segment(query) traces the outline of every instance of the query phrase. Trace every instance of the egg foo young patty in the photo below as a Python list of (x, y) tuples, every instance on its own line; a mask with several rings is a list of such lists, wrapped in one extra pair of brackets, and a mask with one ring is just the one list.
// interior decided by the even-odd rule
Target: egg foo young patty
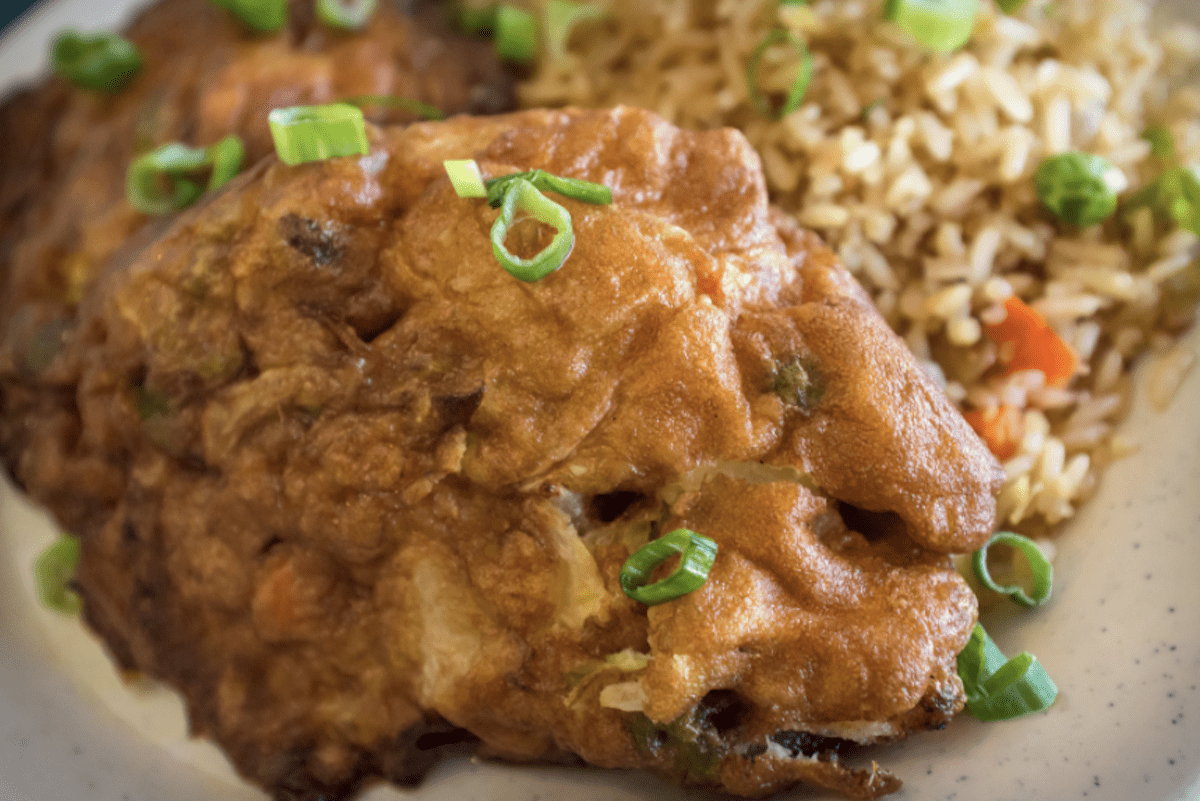
[[(649, 769), (672, 780), (758, 796), (804, 781), (870, 799), (900, 785), (883, 769), (855, 770), (838, 756), (846, 745), (887, 741), (947, 722), (965, 703), (954, 663), (976, 620), (975, 598), (948, 560), (989, 537), (1002, 471), (827, 249), (768, 205), (758, 157), (737, 131), (683, 132), (645, 110), (539, 111), (370, 130), (371, 154), (288, 167), (269, 158), (179, 221), (132, 263), (112, 269), (81, 302), (78, 324), (46, 367), (4, 373), (0, 447), (15, 478), (83, 538), (78, 579), (87, 618), (122, 667), (147, 672), (184, 694), (193, 730), (220, 743), (243, 775), (281, 799), (349, 798), (371, 780), (416, 781), (444, 742), (471, 738), (486, 757)], [(575, 247), (562, 269), (533, 284), (514, 280), (494, 259), (488, 232), (498, 211), (454, 193), (441, 162), (475, 157), (488, 177), (536, 168), (609, 186), (615, 203), (598, 207), (553, 195), (573, 216)], [(702, 588), (650, 609), (621, 592), (621, 563), (648, 540), (682, 526), (714, 539), (720, 551)]]
[[(430, 104), (445, 113), (495, 113), (515, 108), (514, 80), (492, 53), (490, 44), (455, 32), (444, 18), (446, 10), (429, 0), (382, 0), (364, 29), (350, 33), (336, 31), (316, 19), (313, 0), (291, 0), (284, 26), (277, 32), (257, 33), (212, 0), (160, 0), (139, 13), (122, 34), (140, 53), (142, 65), (130, 82), (113, 94), (79, 88), (56, 76), (20, 90), (0, 103), (0, 315), (5, 321), (7, 340), (19, 339), (23, 349), (6, 355), (18, 364), (40, 365), (90, 283), (112, 258), (124, 259), (162, 232), (165, 218), (143, 215), (127, 199), (127, 169), (136, 158), (171, 142), (206, 148), (233, 134), (245, 147), (244, 168), (274, 151), (266, 113), (274, 107), (324, 103), (373, 95), (389, 95)], [(398, 123), (417, 118), (413, 113), (368, 105), (369, 119)]]

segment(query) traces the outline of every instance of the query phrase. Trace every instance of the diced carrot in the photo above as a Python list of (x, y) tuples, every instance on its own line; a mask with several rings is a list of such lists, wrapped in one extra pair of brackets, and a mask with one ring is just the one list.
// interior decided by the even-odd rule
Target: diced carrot
[(1004, 374), (1008, 375), (1021, 370), (1035, 369), (1045, 373), (1047, 386), (1062, 387), (1067, 385), (1079, 366), (1079, 357), (1067, 343), (1063, 341), (1038, 313), (1013, 295), (1004, 302), (1007, 317), (1000, 323), (984, 326), (984, 334), (1000, 348), (1011, 342), (1012, 356), (1004, 365)]
[(984, 441), (990, 450), (999, 460), (1004, 461), (1015, 455), (1024, 433), (1023, 418), (1019, 409), (1010, 405), (1001, 405), (996, 408), (980, 411), (972, 411), (964, 413), (965, 419)]

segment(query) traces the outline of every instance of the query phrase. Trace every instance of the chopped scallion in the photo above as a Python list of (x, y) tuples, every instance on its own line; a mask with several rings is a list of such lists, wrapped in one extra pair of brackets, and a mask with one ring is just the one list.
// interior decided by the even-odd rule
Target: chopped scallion
[(377, 6), (378, 0), (317, 0), (316, 11), (318, 18), (327, 25), (347, 30), (359, 30), (366, 26)]
[(211, 160), (212, 166), (212, 171), (206, 191), (216, 190), (234, 178), (240, 170), (245, 151), (240, 138), (235, 135), (230, 135), (208, 148), (208, 156)]
[(68, 615), (78, 614), (82, 608), (80, 596), (70, 587), (81, 556), (81, 547), (80, 540), (74, 536), (63, 534), (57, 541), (42, 552), (34, 563), (34, 576), (39, 599), (43, 605), (52, 610)]
[(230, 11), (240, 18), (245, 25), (255, 31), (264, 32), (271, 32), (279, 30), (285, 25), (287, 18), (287, 0), (212, 0), (216, 5)]
[[(767, 33), (751, 54), (746, 67), (746, 78), (751, 104), (763, 115), (777, 119), (783, 118), (799, 107), (811, 82), (814, 66), (813, 57), (804, 43), (789, 31), (782, 28), (774, 28)], [(796, 68), (796, 73), (790, 85), (786, 98), (778, 109), (774, 108), (766, 95), (759, 87), (759, 73), (764, 56), (770, 48), (777, 45), (788, 45), (794, 50), (799, 59)]]
[(495, 34), (494, 47), (497, 54), (501, 58), (521, 63), (529, 63), (536, 57), (538, 42), (538, 27), (536, 18), (529, 12), (508, 4), (501, 4), (497, 10), (494, 25)]
[(1142, 138), (1151, 144), (1151, 155), (1158, 159), (1169, 160), (1175, 157), (1175, 145), (1173, 136), (1170, 130), (1164, 125), (1155, 125), (1143, 131)]
[(1124, 175), (1103, 157), (1091, 153), (1071, 152), (1045, 158), (1036, 172), (1034, 179), (1039, 198), (1044, 206), (1062, 220), (1072, 225), (1086, 227), (1103, 222), (1117, 209), (1117, 193), (1124, 181)]
[(72, 29), (59, 34), (52, 45), (51, 58), (54, 69), (59, 75), (79, 87), (107, 93), (117, 92), (135, 76), (142, 66), (142, 58), (136, 47), (123, 37), (110, 33), (103, 33), (85, 36)]
[(1028, 0), (996, 0), (997, 6), (1006, 14), (1012, 15), (1021, 9)]
[(772, 390), (783, 401), (806, 411), (814, 409), (821, 400), (825, 390), (825, 382), (819, 368), (813, 360), (796, 356), (777, 362), (770, 376)]
[(460, 197), (487, 197), (487, 190), (477, 162), (471, 159), (466, 160), (445, 160), (443, 164), (449, 178), (456, 193)]
[[(620, 570), (620, 583), (627, 596), (646, 605), (655, 605), (675, 600), (700, 588), (707, 580), (718, 551), (717, 542), (682, 527), (650, 542), (629, 556)], [(680, 564), (669, 576), (650, 585), (646, 583), (654, 570), (674, 554), (681, 554)]]
[(595, 3), (578, 3), (567, 0), (549, 0), (545, 8), (545, 34), (547, 51), (552, 58), (561, 58), (565, 53), (572, 33), (575, 27), (583, 22), (605, 18), (610, 14), (605, 7)]
[(509, 188), (515, 181), (522, 180), (529, 182), (540, 191), (553, 191), (570, 198), (591, 204), (602, 205), (612, 204), (612, 191), (602, 184), (551, 174), (538, 169), (526, 172), (515, 173), (490, 179), (486, 182), (488, 202), (494, 208), (500, 207)]
[(467, 1), (458, 3), (456, 16), (459, 27), (471, 34), (479, 35), (495, 29), (498, 4), (494, 2), (480, 4)]
[(1053, 704), (1057, 696), (1057, 687), (1033, 654), (1025, 652), (1008, 661), (980, 624), (976, 624), (967, 645), (957, 658), (957, 668), (967, 696), (967, 709), (980, 720), (987, 721), (1007, 720), (1044, 710)]
[(1194, 170), (1182, 167), (1173, 173), (1168, 191), (1167, 213), (1180, 227), (1200, 236), (1200, 180)]
[(359, 95), (339, 101), (363, 109), (374, 107), (379, 107), (410, 111), (427, 120), (441, 120), (446, 117), (441, 110), (431, 105), (412, 99), (389, 95)]
[[(565, 208), (542, 195), (530, 182), (520, 179), (511, 183), (503, 199), (501, 213), (493, 225), (491, 235), (494, 256), (504, 269), (519, 280), (529, 282), (540, 280), (561, 267), (570, 255), (574, 244), (574, 235), (570, 214)], [(516, 256), (507, 249), (505, 242), (509, 230), (515, 224), (518, 211), (556, 229), (556, 233), (550, 243), (539, 253), (528, 259)]]
[(925, 47), (938, 52), (948, 52), (958, 49), (968, 41), (972, 33), (978, 8), (978, 0), (887, 0), (884, 12), (885, 18), (893, 22), (906, 31)]
[(1124, 214), (1142, 207), (1150, 207), (1156, 216), (1169, 219), (1181, 228), (1200, 235), (1200, 177), (1195, 170), (1179, 164), (1173, 135), (1169, 129), (1162, 125), (1154, 125), (1145, 131), (1141, 137), (1150, 143), (1152, 155), (1166, 164), (1166, 168), (1154, 181), (1137, 191), (1124, 202)]
[(267, 116), (277, 155), (285, 164), (293, 165), (330, 158), (367, 154), (369, 150), (362, 109), (342, 102), (320, 106), (302, 106), (274, 109)]
[[(1026, 537), (1009, 532), (997, 532), (974, 554), (973, 561), (974, 572), (981, 583), (988, 589), (1008, 596), (1021, 606), (1032, 607), (1043, 604), (1050, 597), (1053, 578), (1053, 570), (1052, 565), (1035, 543)], [(987, 562), (988, 549), (997, 544), (1010, 546), (1020, 552), (1028, 563), (1032, 577), (1032, 595), (1026, 593), (1023, 587), (1015, 585), (1000, 585), (996, 583), (990, 573)]]
[(1200, 235), (1200, 181), (1195, 172), (1185, 167), (1174, 167), (1165, 171), (1155, 180), (1134, 194), (1126, 201), (1124, 209), (1126, 213), (1144, 206), (1150, 207), (1157, 216), (1169, 219), (1181, 228)]
[[(447, 160), (442, 163), (459, 197), (487, 197), (491, 206), (502, 209), (491, 230), (493, 253), (504, 269), (520, 280), (528, 282), (539, 280), (560, 268), (569, 256), (574, 244), (574, 235), (570, 213), (565, 208), (544, 196), (539, 190), (552, 191), (580, 201), (596, 204), (612, 203), (611, 191), (602, 185), (578, 179), (566, 178), (537, 170), (510, 174), (484, 181), (476, 162), (472, 160)], [(529, 259), (519, 258), (506, 249), (505, 241), (519, 211), (556, 229), (556, 235), (543, 250)]]
[[(164, 214), (190, 206), (206, 191), (218, 189), (238, 174), (244, 155), (244, 149), (239, 137), (231, 135), (208, 148), (193, 148), (180, 143), (168, 143), (144, 154), (131, 163), (127, 173), (126, 191), (129, 203), (144, 214)], [(201, 175), (208, 171), (207, 182), (203, 181)]]

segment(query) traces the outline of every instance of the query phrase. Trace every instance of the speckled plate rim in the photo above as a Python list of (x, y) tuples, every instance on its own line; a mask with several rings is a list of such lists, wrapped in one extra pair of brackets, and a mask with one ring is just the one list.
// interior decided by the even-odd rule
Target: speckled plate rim
[[(1142, 443), (1141, 451), (1107, 471), (1100, 492), (1059, 540), (1055, 598), (1045, 608), (987, 622), (1004, 650), (1037, 653), (1061, 688), (1060, 701), (1047, 713), (1015, 722), (985, 725), (963, 717), (948, 727), (869, 754), (906, 781), (896, 801), (1060, 801), (1084, 797), (1090, 801), (1195, 801), (1200, 798), (1200, 387), (1200, 370), (1195, 370), (1165, 414), (1154, 414), (1140, 391), (1123, 432)], [(4, 482), (0, 483), (0, 689), (0, 801), (262, 801), (264, 794), (237, 781), (216, 748), (187, 740), (180, 703), (168, 694), (123, 687), (96, 642), (75, 623), (41, 609), (33, 598), (29, 565), (38, 548), (55, 536), (50, 522)], [(417, 791), (378, 786), (364, 797), (369, 800), (464, 801), (471, 799), (614, 801), (652, 797), (668, 800), (728, 798), (712, 793), (680, 790), (638, 773), (493, 765), (456, 757), (438, 767)], [(46, 42), (61, 27), (116, 28), (141, 1), (45, 0), (0, 36), (0, 88), (30, 79), (44, 70)], [(1186, 0), (1171, 5), (1200, 20), (1200, 7)], [(825, 795), (797, 791), (787, 799), (824, 799)], [(1199, 330), (1188, 337), (1188, 346), (1200, 353)]]

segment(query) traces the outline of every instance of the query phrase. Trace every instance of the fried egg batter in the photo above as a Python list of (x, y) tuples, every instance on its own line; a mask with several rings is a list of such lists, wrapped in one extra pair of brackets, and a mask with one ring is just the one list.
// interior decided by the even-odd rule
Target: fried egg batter
[[(148, 673), (183, 693), (194, 732), (217, 741), (245, 777), (282, 799), (350, 798), (371, 781), (414, 782), (446, 742), (471, 738), (482, 755), (522, 761), (574, 761), (651, 770), (672, 779), (758, 797), (803, 781), (869, 799), (900, 785), (885, 769), (854, 770), (840, 756), (850, 744), (886, 741), (946, 722), (964, 703), (954, 661), (976, 621), (975, 599), (948, 556), (976, 548), (990, 535), (1002, 470), (824, 246), (769, 206), (758, 158), (737, 131), (685, 132), (640, 109), (542, 111), (370, 130), (371, 154), (290, 167), (268, 158), (88, 289), (62, 351), (43, 369), (4, 372), (3, 454), (20, 483), (82, 536), (85, 615), (123, 667)], [(572, 214), (576, 247), (562, 269), (531, 285), (514, 280), (495, 262), (488, 235), (497, 210), (455, 195), (441, 164), (474, 157), (489, 177), (535, 168), (608, 185), (615, 203), (600, 207), (554, 196)], [(647, 609), (621, 592), (622, 562), (649, 539), (683, 525), (716, 540), (720, 552), (705, 585), (679, 600)]]

